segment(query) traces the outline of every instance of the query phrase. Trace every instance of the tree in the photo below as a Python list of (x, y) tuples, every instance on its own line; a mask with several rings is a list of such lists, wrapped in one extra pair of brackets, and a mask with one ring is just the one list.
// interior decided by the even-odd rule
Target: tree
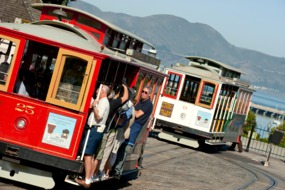
[(284, 121), (281, 125), (277, 126), (277, 129), (280, 130), (285, 131), (285, 123)]
[(250, 131), (254, 122), (255, 124), (256, 122), (256, 116), (254, 112), (250, 110), (247, 117), (246, 122), (243, 127), (243, 132), (247, 134), (249, 130)]

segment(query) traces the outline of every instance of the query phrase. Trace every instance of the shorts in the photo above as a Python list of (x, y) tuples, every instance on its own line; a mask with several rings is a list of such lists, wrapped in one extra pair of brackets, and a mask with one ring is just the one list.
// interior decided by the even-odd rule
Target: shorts
[(92, 127), (90, 133), (87, 144), (85, 152), (85, 154), (90, 155), (94, 155), (96, 153), (97, 149), (99, 146), (101, 142), (103, 135), (103, 133), (101, 133), (97, 132), (97, 127)]

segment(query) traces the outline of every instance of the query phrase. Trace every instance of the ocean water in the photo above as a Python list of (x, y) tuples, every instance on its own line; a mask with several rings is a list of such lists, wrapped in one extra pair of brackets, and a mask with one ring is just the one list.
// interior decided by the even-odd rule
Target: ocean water
[[(268, 92), (264, 91), (258, 91), (257, 89), (257, 91), (253, 93), (252, 102), (260, 105), (269, 107), (280, 110), (284, 110), (285, 111), (285, 96), (277, 93)], [(262, 116), (264, 115), (259, 115), (257, 114), (256, 116), (257, 128), (256, 132), (259, 133), (261, 138), (263, 138), (267, 137), (268, 133), (267, 134), (264, 130), (269, 131), (267, 132), (271, 131), (271, 129), (277, 126), (276, 119), (268, 117)], [(280, 121), (281, 123), (284, 121)], [(263, 130), (258, 130), (261, 129)]]
[(285, 99), (284, 95), (272, 92), (263, 91), (257, 90), (257, 91), (253, 93), (253, 95), (252, 102), (260, 105), (269, 107), (280, 110), (284, 110), (285, 112)]

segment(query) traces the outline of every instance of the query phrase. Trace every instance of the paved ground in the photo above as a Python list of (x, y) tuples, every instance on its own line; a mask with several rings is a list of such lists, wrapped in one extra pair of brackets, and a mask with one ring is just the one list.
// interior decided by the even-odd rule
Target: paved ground
[[(208, 190), (215, 189), (226, 190), (237, 189), (247, 182), (255, 178), (255, 176), (247, 170), (247, 167), (240, 167), (229, 161), (234, 158), (235, 161), (244, 164), (248, 164), (248, 166), (253, 166), (279, 177), (281, 181), (285, 182), (285, 164), (283, 161), (273, 158), (269, 160), (269, 166), (264, 166), (262, 162), (266, 161), (266, 155), (259, 155), (252, 152), (245, 152), (241, 153), (234, 151), (221, 151), (210, 153), (206, 153), (185, 148), (185, 155), (181, 156), (180, 160), (173, 160), (173, 162), (168, 162), (167, 164), (163, 164), (144, 169), (141, 176), (136, 180), (130, 182), (131, 185), (121, 189), (142, 190), (150, 190), (154, 189), (161, 190), (181, 190), (190, 189)], [(155, 139), (148, 139), (148, 146), (151, 146), (152, 143), (157, 143)], [(285, 189), (285, 184), (278, 183), (280, 185), (277, 189)], [(146, 151), (150, 150), (147, 146)]]
[[(161, 141), (154, 138), (148, 138), (146, 149), (145, 148), (144, 168), (140, 177), (135, 180), (124, 182), (119, 182), (116, 180), (107, 181), (100, 184), (93, 184), (91, 189), (102, 190), (118, 190), (116, 189), (131, 190), (188, 190), (196, 189), (203, 190), (233, 190), (240, 189), (241, 186), (251, 180), (255, 177), (252, 173), (248, 171), (248, 167), (252, 166), (273, 175), (278, 177), (279, 181), (279, 186), (275, 190), (285, 190), (285, 163), (281, 160), (270, 158), (269, 162), (269, 166), (264, 166), (263, 164), (267, 157), (253, 152), (245, 152), (241, 153), (234, 151), (220, 151), (204, 152), (189, 148)], [(31, 187), (20, 187), (14, 186), (12, 182), (0, 183), (0, 189), (7, 190), (34, 189)], [(245, 167), (241, 167), (231, 162), (234, 161), (245, 165)], [(66, 189), (78, 190), (76, 189), (83, 189), (74, 186)], [(246, 188), (256, 190), (261, 189), (265, 189), (258, 186), (254, 188)]]
[(263, 155), (259, 153), (256, 153), (252, 151), (250, 152), (242, 152), (244, 153), (233, 152), (234, 154), (250, 159), (248, 160), (252, 160), (255, 164), (248, 163), (251, 165), (253, 165), (261, 169), (278, 176), (282, 179), (285, 180), (285, 162), (282, 160), (274, 158), (269, 158), (269, 162), (268, 166), (265, 166), (264, 163), (267, 159), (267, 155)]

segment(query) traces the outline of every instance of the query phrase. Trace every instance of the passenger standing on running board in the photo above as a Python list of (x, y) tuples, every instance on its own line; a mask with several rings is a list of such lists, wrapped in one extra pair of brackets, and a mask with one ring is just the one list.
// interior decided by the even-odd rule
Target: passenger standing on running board
[(121, 146), (118, 152), (117, 159), (113, 168), (113, 172), (114, 176), (119, 176), (122, 174), (124, 163), (128, 154), (130, 154), (135, 144), (137, 138), (142, 128), (144, 127), (148, 120), (151, 115), (153, 107), (152, 103), (150, 100), (150, 96), (152, 92), (152, 88), (149, 86), (145, 86), (142, 91), (141, 98), (141, 99), (135, 106), (135, 120), (133, 124), (131, 125), (130, 130), (130, 134), (129, 138), (125, 140), (123, 144)]
[[(104, 165), (107, 161), (110, 154), (110, 152), (113, 146), (113, 142), (115, 137), (115, 130), (112, 129), (114, 128), (108, 128), (108, 126), (107, 126), (101, 142), (99, 150), (95, 158), (95, 167), (93, 168), (94, 180), (97, 181), (99, 180), (99, 176), (100, 172), (98, 172), (98, 165)], [(110, 125), (110, 121), (112, 124), (112, 119), (116, 113), (118, 108), (129, 99), (129, 95), (128, 88), (125, 84), (120, 85), (115, 92), (115, 96), (110, 98), (109, 100), (110, 106), (110, 110), (109, 115), (107, 121), (107, 125)]]
[(77, 178), (75, 180), (76, 182), (85, 188), (89, 188), (91, 185), (91, 177), (93, 174), (93, 169), (95, 164), (94, 161), (94, 157), (93, 157), (101, 141), (103, 136), (103, 132), (106, 126), (105, 124), (108, 116), (110, 107), (109, 102), (107, 96), (109, 92), (109, 87), (106, 85), (102, 85), (102, 86), (101, 90), (97, 89), (96, 93), (98, 98), (97, 99), (93, 101), (92, 106), (93, 110), (90, 114), (89, 118), (88, 119), (88, 125), (91, 126), (91, 131), (88, 140), (86, 148), (84, 157), (85, 173), (85, 180)]

